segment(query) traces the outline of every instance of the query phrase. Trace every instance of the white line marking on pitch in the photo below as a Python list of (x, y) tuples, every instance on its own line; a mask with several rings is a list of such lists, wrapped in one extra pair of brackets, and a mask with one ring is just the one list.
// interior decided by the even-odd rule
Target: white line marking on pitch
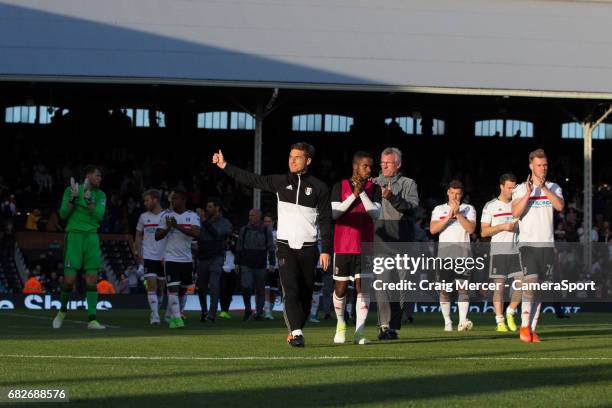
[[(35, 316), (26, 314), (16, 313), (11, 313), (11, 316), (23, 317), (44, 320), (52, 321), (54, 318), (42, 316)], [(89, 323), (83, 321), (67, 319), (64, 319), (64, 322), (68, 322), (73, 323), (86, 325)], [(104, 324), (107, 328), (117, 329), (121, 328), (119, 326)]]
[(163, 356), (89, 356), (67, 355), (33, 355), (11, 354), (0, 354), (0, 358), (27, 358), (36, 359), (40, 358), (57, 359), (77, 359), (130, 360), (166, 360), (171, 361), (194, 360), (210, 360), (219, 361), (226, 360), (230, 361), (253, 360), (271, 361), (276, 360), (347, 360), (351, 359), (360, 360), (390, 360), (403, 361), (452, 360), (558, 360), (562, 361), (567, 360), (574, 360), (579, 361), (586, 360), (605, 361), (612, 360), (612, 357), (444, 357), (416, 358), (385, 356), (376, 357), (374, 356), (253, 356), (231, 357)]

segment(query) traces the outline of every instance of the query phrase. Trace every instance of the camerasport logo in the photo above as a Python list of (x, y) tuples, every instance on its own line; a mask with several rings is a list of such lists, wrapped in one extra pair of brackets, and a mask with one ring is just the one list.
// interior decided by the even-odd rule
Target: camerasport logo
[[(50, 310), (54, 309), (59, 310), (61, 305), (60, 300), (53, 300), (52, 295), (41, 295), (31, 294), (33, 295), (28, 295), (23, 298), (23, 305), (15, 305), (20, 300), (0, 299), (0, 310), (10, 310), (14, 309), (18, 306), (31, 310)], [(84, 300), (75, 300), (68, 303), (68, 310), (83, 309), (87, 309), (87, 302)], [(111, 302), (107, 300), (102, 300), (97, 303), (96, 310), (111, 310), (113, 307)]]

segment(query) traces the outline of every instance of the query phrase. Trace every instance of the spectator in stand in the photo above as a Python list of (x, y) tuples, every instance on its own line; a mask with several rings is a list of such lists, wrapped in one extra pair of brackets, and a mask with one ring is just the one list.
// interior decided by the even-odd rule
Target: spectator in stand
[(582, 223), (580, 228), (578, 228), (579, 240), (581, 242), (586, 242), (587, 239), (589, 239), (593, 242), (597, 242), (599, 239), (599, 233), (596, 226), (593, 226), (590, 231), (590, 233), (584, 229), (584, 223)]
[(128, 294), (130, 293), (129, 282), (125, 274), (122, 273), (120, 277), (119, 288), (119, 293), (122, 294)]
[(57, 262), (54, 269), (60, 277), (63, 276), (64, 272), (64, 267), (63, 262), (59, 261), (61, 262)]
[(53, 271), (52, 273), (51, 271), (50, 277), (46, 285), (47, 294), (48, 293), (53, 294), (59, 294), (60, 292), (60, 284), (58, 275), (57, 271)]
[(103, 218), (101, 222), (100, 223), (100, 230), (99, 228), (100, 233), (110, 233), (111, 223), (109, 212), (109, 207), (105, 208), (105, 213)]
[(2, 212), (6, 217), (11, 218), (15, 216), (17, 212), (17, 206), (15, 197), (16, 196), (11, 194), (2, 204)]
[(62, 232), (63, 230), (60, 224), (59, 218), (57, 213), (56, 211), (52, 211), (49, 216), (49, 218), (45, 228), (46, 232)]
[(73, 172), (71, 166), (69, 162), (66, 162), (63, 167), (61, 171), (61, 180), (60, 185), (65, 185), (69, 184), (70, 178), (73, 177)]
[(129, 292), (131, 294), (135, 294), (139, 292), (139, 282), (142, 278), (141, 273), (140, 274), (135, 266), (131, 265), (126, 269), (125, 274), (128, 280)]
[(31, 275), (35, 276), (38, 280), (43, 286), (46, 284), (45, 273), (43, 268), (41, 264), (36, 264), (34, 268), (31, 272)]
[(47, 253), (42, 253), (39, 258), (36, 264), (36, 268), (39, 272), (39, 274), (46, 274), (53, 270), (57, 262), (52, 252), (50, 251)]
[(9, 191), (8, 190), (8, 186), (4, 181), (3, 177), (1, 175), (0, 177), (0, 197), (3, 197), (5, 192)]
[(38, 231), (38, 222), (40, 221), (41, 215), (40, 210), (36, 209), (34, 209), (34, 211), (28, 214), (26, 221), (26, 225), (25, 228), (30, 231)]
[(608, 221), (603, 221), (603, 226), (600, 232), (600, 234), (599, 241), (605, 243), (609, 241), (612, 237), (612, 231), (610, 227), (610, 222)]
[(38, 186), (38, 194), (41, 194), (43, 191), (51, 193), (53, 189), (53, 178), (49, 173), (46, 167), (41, 163), (40, 163), (34, 167), (34, 180)]
[(61, 293), (61, 289), (63, 282), (64, 284), (64, 277), (63, 273), (58, 273), (58, 279), (60, 291)]
[(105, 275), (104, 274), (100, 274), (99, 276), (99, 280), (96, 286), (99, 294), (114, 295), (116, 292), (114, 286), (107, 280)]
[(43, 287), (38, 278), (38, 277), (33, 274), (30, 274), (24, 286), (23, 291), (24, 294), (40, 294), (44, 293), (44, 291)]
[(108, 221), (109, 223), (108, 228), (109, 232), (114, 233), (118, 232), (121, 228), (122, 208), (122, 201), (118, 194), (113, 194), (111, 197), (110, 203), (107, 207), (108, 215)]

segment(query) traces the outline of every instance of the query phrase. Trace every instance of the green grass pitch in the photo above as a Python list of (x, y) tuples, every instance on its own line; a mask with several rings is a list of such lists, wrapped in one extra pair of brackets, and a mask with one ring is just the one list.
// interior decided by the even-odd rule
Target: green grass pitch
[(452, 407), (456, 406), (579, 407), (612, 407), (612, 320), (610, 314), (579, 314), (566, 321), (545, 314), (540, 323), (542, 344), (522, 344), (517, 334), (497, 335), (492, 315), (471, 315), (476, 327), (469, 333), (442, 332), (442, 318), (437, 314), (415, 314), (416, 323), (401, 330), (399, 341), (377, 342), (374, 319), (369, 321), (366, 333), (374, 342), (366, 346), (332, 344), (335, 320), (306, 325), (306, 349), (292, 349), (285, 342), (286, 332), (281, 315), (273, 322), (242, 321), (237, 314), (229, 321), (201, 324), (196, 313), (190, 313), (184, 330), (169, 330), (166, 325), (149, 327), (147, 311), (114, 311), (100, 313), (99, 320), (114, 327), (104, 331), (88, 331), (83, 323), (85, 311), (70, 312), (62, 330), (51, 329), (51, 312), (0, 311), (0, 388), (15, 387), (22, 389), (69, 389), (71, 402), (60, 406), (104, 407), (245, 407), (419, 406)]

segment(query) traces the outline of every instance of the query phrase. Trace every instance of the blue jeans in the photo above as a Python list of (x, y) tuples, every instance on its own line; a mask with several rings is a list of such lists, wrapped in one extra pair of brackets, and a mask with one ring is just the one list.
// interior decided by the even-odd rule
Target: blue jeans
[[(241, 285), (244, 293), (246, 291), (254, 291), (256, 298), (256, 308), (258, 316), (263, 314), (263, 308), (265, 300), (265, 290), (266, 268), (252, 268), (244, 265), (240, 265), (241, 281)], [(245, 306), (246, 310), (250, 310), (250, 296), (248, 296), (248, 304), (246, 304), (247, 298), (245, 295)]]

